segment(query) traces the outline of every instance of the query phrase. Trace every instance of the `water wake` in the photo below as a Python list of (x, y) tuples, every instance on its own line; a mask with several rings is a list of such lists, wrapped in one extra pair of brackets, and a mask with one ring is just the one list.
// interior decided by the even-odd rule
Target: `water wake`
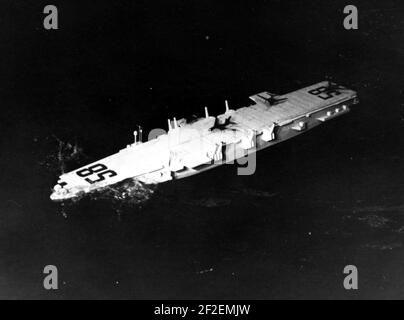
[[(66, 171), (66, 168), (74, 165), (78, 165), (88, 158), (84, 153), (82, 148), (76, 143), (61, 140), (57, 136), (53, 135), (50, 137), (46, 137), (45, 140), (48, 143), (51, 137), (52, 144), (56, 142), (57, 144), (56, 150), (47, 155), (43, 161), (39, 161), (39, 165), (40, 165), (53, 173), (55, 171), (63, 175)], [(54, 150), (55, 146), (52, 146), (52, 150)]]
[(111, 200), (115, 202), (123, 203), (129, 205), (141, 205), (148, 201), (153, 195), (157, 188), (157, 185), (146, 184), (135, 179), (128, 179), (113, 186), (109, 186), (99, 191), (89, 194), (92, 199), (102, 199)]

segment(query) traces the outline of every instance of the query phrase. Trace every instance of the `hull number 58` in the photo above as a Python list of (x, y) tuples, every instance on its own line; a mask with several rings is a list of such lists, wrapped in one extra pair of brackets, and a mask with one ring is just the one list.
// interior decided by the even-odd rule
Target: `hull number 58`
[[(76, 173), (79, 177), (84, 178), (88, 183), (92, 184), (104, 181), (107, 177), (110, 178), (115, 176), (118, 174), (114, 171), (110, 170), (103, 164), (96, 164), (89, 167), (85, 168), (84, 168), (76, 172)], [(90, 176), (95, 176), (92, 178), (97, 178), (93, 180)]]

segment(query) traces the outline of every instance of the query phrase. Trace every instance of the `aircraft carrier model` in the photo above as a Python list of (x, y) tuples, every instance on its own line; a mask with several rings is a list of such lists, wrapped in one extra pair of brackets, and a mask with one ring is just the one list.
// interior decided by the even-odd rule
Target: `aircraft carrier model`
[(98, 190), (128, 179), (134, 179), (146, 183), (160, 183), (193, 175), (226, 163), (231, 163), (240, 158), (288, 139), (305, 132), (320, 124), (349, 112), (350, 106), (359, 103), (356, 92), (328, 81), (324, 81), (284, 95), (275, 95), (266, 91), (249, 97), (255, 104), (235, 110), (229, 109), (226, 101), (226, 112), (217, 116), (210, 116), (206, 107), (204, 117), (189, 121), (185, 119), (168, 120), (168, 132), (146, 142), (137, 141), (137, 132), (135, 132), (135, 142), (115, 154), (60, 176), (50, 198), (55, 201), (70, 199), (91, 191)]

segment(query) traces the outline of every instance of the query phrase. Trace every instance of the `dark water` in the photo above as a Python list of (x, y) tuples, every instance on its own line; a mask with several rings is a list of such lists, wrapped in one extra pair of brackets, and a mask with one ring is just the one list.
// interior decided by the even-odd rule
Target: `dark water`
[[(404, 138), (403, 89), (404, 71), (404, 5), (399, 2), (356, 1), (359, 11), (359, 31), (345, 31), (342, 26), (344, 2), (334, 1), (260, 1), (244, 3), (209, 1), (127, 1), (52, 1), (60, 10), (60, 31), (46, 32), (42, 27), (42, 10), (46, 2), (13, 0), (1, 4), (0, 79), (1, 127), (0, 181), (0, 298), (170, 298), (257, 298), (404, 298)], [(243, 106), (248, 95), (265, 90), (283, 93), (329, 78), (358, 90), (361, 102), (350, 114), (258, 154), (257, 171), (253, 176), (237, 176), (235, 166), (225, 166), (192, 178), (163, 185), (151, 190), (133, 184), (130, 196), (118, 191), (86, 198), (63, 206), (49, 201), (50, 190), (60, 172), (58, 139), (70, 144), (62, 147), (67, 170), (113, 153), (131, 142), (133, 128), (140, 123), (146, 129), (165, 128), (167, 118), (201, 113), (207, 104), (212, 114), (222, 113), (225, 98), (234, 106)], [(44, 266), (52, 264), (59, 268), (60, 290), (46, 292), (42, 286)], [(350, 263), (359, 268), (359, 291), (346, 292), (342, 285), (344, 267)]]

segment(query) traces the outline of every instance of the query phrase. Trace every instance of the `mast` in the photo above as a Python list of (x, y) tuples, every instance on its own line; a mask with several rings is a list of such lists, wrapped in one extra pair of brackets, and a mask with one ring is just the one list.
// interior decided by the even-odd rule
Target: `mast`
[(209, 114), (208, 109), (209, 108), (205, 107), (205, 117), (208, 118), (209, 118)]

